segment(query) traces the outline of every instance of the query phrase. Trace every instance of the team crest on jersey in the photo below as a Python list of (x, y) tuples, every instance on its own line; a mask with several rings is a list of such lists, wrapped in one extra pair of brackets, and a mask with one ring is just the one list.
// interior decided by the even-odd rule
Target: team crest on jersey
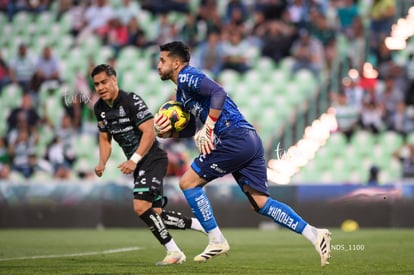
[(119, 116), (123, 117), (124, 115), (125, 117), (126, 113), (122, 105), (121, 107), (120, 105), (119, 110)]
[(196, 103), (191, 107), (190, 112), (190, 113), (197, 117), (199, 117), (200, 113), (202, 112), (203, 108), (201, 105), (202, 104)]

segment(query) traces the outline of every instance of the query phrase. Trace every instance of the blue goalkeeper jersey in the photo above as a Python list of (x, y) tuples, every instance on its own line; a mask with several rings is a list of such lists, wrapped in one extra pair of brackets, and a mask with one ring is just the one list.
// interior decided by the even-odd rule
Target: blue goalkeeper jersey
[[(184, 109), (188, 111), (197, 118), (204, 124), (208, 115), (210, 107), (210, 96), (201, 95), (200, 91), (201, 81), (207, 76), (202, 72), (196, 68), (191, 66), (186, 66), (179, 72), (178, 77), (176, 100), (183, 103)], [(237, 106), (227, 94), (221, 115), (216, 123), (214, 131), (217, 135), (218, 134), (228, 127), (233, 126), (239, 128), (255, 129), (244, 117)]]

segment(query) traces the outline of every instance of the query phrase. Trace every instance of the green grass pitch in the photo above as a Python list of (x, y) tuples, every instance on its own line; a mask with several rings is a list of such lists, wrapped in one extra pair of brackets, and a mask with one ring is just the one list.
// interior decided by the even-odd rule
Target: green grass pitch
[(331, 265), (321, 268), (319, 257), (313, 247), (301, 236), (286, 230), (226, 229), (222, 231), (232, 247), (228, 255), (220, 256), (202, 264), (193, 262), (192, 258), (203, 250), (207, 244), (207, 236), (193, 231), (172, 231), (174, 238), (187, 256), (187, 262), (181, 265), (161, 267), (155, 266), (155, 262), (162, 259), (165, 255), (164, 248), (158, 244), (149, 231), (144, 229), (109, 229), (105, 230), (59, 229), (38, 229), (0, 230), (0, 274), (181, 274), (324, 274), (414, 274), (414, 230), (380, 229), (364, 229), (348, 233), (333, 229)]

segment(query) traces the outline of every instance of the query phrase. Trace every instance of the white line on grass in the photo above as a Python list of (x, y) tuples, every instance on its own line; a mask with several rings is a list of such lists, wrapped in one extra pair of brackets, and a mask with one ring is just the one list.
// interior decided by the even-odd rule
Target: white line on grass
[(140, 250), (143, 248), (139, 247), (128, 247), (126, 248), (114, 249), (101, 251), (97, 251), (80, 253), (67, 254), (55, 255), (49, 255), (29, 256), (24, 257), (6, 258), (0, 259), (0, 262), (3, 261), (21, 260), (36, 259), (58, 258), (67, 257), (77, 257), (94, 255), (109, 254), (126, 252)]

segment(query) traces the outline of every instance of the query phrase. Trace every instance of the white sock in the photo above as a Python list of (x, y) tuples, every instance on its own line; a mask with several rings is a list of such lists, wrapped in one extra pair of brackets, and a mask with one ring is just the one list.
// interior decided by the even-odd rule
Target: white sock
[(317, 239), (317, 228), (314, 227), (308, 224), (307, 224), (304, 229), (302, 233), (302, 235), (306, 238), (313, 244), (315, 244)]
[(204, 230), (202, 226), (198, 220), (199, 219), (194, 218), (191, 218), (192, 222), (191, 225), (191, 229), (199, 231), (203, 231), (204, 233)]
[(210, 243), (221, 243), (225, 241), (225, 239), (222, 233), (219, 228), (220, 227), (217, 227), (212, 230), (208, 232), (209, 242)]
[(172, 238), (169, 242), (164, 245), (167, 251), (180, 251), (179, 247), (177, 245), (173, 239)]

